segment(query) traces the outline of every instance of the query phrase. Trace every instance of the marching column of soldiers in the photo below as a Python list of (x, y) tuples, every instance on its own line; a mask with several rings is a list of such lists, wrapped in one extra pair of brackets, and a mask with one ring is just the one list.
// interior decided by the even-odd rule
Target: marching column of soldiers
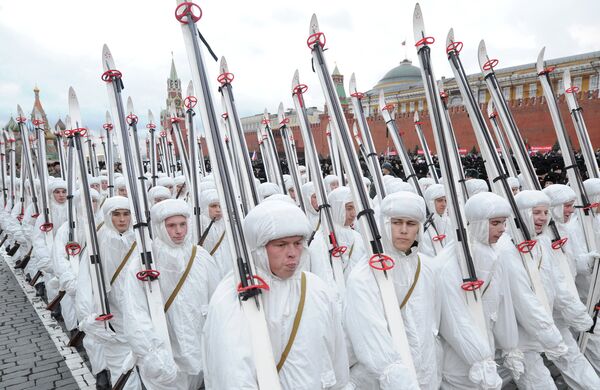
[[(380, 102), (389, 129), (397, 131), (395, 142), (405, 180), (394, 176), (390, 163), (380, 164), (360, 107), (354, 111), (360, 134), (353, 140), (343, 116), (341, 122), (323, 55), (325, 40), (313, 16), (308, 43), (330, 111), (332, 129), (328, 137), (332, 170), (323, 174), (303, 111), (305, 86), (294, 75), (293, 96), (302, 130), (306, 167), (300, 165), (294, 140), (281, 110), (275, 127), (266, 119), (259, 133), (264, 183), (255, 177), (232, 97), (233, 76), (222, 59), (219, 91), (223, 94), (223, 121), (217, 121), (202, 59), (185, 30), (200, 20), (194, 3), (178, 1), (176, 15), (183, 28), (199, 100), (189, 88), (185, 116), (190, 133), (186, 145), (178, 124), (180, 114), (171, 109), (172, 130), (154, 138), (155, 126), (149, 118), (149, 159), (142, 163), (137, 124), (131, 99), (124, 110), (120, 95), (124, 83), (106, 46), (103, 51), (103, 63), (114, 122), (105, 124), (107, 138), (115, 132), (101, 170), (89, 130), (82, 125), (76, 94), (69, 90), (70, 115), (66, 130), (57, 136), (61, 178), (49, 175), (43, 124), (38, 112), (29, 121), (19, 108), (21, 168), (17, 176), (15, 136), (6, 130), (1, 144), (0, 251), (13, 258), (70, 336), (69, 346), (85, 349), (98, 389), (347, 389), (499, 389), (513, 381), (519, 389), (556, 389), (549, 367), (556, 368), (570, 389), (600, 389), (600, 338), (595, 330), (600, 303), (600, 172), (580, 110), (576, 110), (580, 146), (589, 178), (583, 181), (561, 121), (554, 122), (567, 168), (566, 184), (541, 185), (515, 125), (499, 100), (494, 100), (513, 156), (499, 156), (486, 124), (473, 122), (484, 162), (486, 181), (466, 172), (452, 142), (452, 130), (437, 85), (427, 83), (431, 65), (426, 61), (432, 40), (425, 36), (419, 5), (414, 11), (421, 35), (415, 42), (421, 59), (437, 153), (437, 166), (416, 174), (393, 118), (394, 106)], [(193, 128), (201, 118), (211, 170), (207, 169), (203, 147)], [(285, 151), (284, 164), (276, 149), (273, 134), (281, 135)], [(450, 61), (459, 57), (453, 35), (447, 50)], [(482, 72), (493, 81), (493, 62), (482, 63)], [(468, 106), (472, 122), (482, 115), (478, 107)], [(518, 169), (510, 176), (507, 159)], [(351, 94), (360, 106), (361, 93)]]

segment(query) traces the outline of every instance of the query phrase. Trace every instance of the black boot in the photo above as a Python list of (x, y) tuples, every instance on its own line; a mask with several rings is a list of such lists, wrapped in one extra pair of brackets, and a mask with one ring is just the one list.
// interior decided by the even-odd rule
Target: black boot
[(60, 322), (64, 322), (62, 315), (60, 303), (51, 311), (51, 317), (55, 319), (56, 321)]
[(110, 378), (109, 371), (106, 369), (96, 375), (96, 389), (99, 390), (111, 390), (112, 387), (110, 382)]
[(43, 300), (46, 295), (45, 284), (44, 282), (40, 282), (35, 285), (36, 292), (36, 296), (41, 297)]

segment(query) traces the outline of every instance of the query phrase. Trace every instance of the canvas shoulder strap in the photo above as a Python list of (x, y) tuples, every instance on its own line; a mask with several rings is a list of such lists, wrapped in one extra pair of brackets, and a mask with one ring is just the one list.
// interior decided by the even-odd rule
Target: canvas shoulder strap
[(196, 257), (197, 247), (198, 246), (194, 245), (192, 251), (191, 255), (189, 259), (185, 270), (173, 291), (166, 302), (164, 308), (164, 312), (166, 313), (175, 299), (184, 283), (188, 276), (195, 258)]
[(127, 263), (138, 243), (134, 241), (129, 250), (115, 271), (112, 277), (111, 276), (110, 285), (112, 286)]
[(304, 308), (305, 301), (306, 295), (306, 276), (304, 271), (301, 276), (301, 293), (299, 302), (298, 306), (294, 320), (292, 330), (286, 346), (277, 365), (277, 371), (279, 372), (283, 366), (291, 349), (297, 334), (298, 329), (300, 324)]
[(419, 278), (421, 269), (421, 261), (419, 256), (418, 258), (418, 259), (417, 267), (413, 280), (412, 284), (406, 294), (400, 306), (400, 309), (404, 308), (411, 296), (414, 291), (415, 288)]
[(215, 246), (210, 252), (211, 257), (213, 255), (214, 255), (220, 246), (225, 236), (225, 230), (224, 230), (218, 241)]

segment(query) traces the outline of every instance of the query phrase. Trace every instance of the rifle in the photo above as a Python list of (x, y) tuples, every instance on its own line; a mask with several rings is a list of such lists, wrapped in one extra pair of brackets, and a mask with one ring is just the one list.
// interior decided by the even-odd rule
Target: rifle
[(46, 309), (46, 310), (53, 311), (54, 311), (65, 295), (66, 292), (64, 290), (60, 290), (54, 299), (47, 304)]

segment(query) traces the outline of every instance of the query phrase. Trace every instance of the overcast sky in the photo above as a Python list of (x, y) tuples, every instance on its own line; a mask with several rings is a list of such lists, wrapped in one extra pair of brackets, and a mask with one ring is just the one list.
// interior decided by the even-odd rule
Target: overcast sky
[[(67, 94), (69, 86), (73, 86), (79, 97), (84, 125), (93, 129), (100, 129), (108, 104), (105, 84), (100, 80), (102, 44), (108, 44), (125, 83), (125, 96), (132, 96), (137, 113), (145, 124), (147, 110), (152, 109), (156, 116), (164, 105), (172, 52), (185, 91), (190, 75), (180, 25), (173, 17), (176, 1), (154, 0), (89, 1), (55, 0), (0, 0), (0, 126), (4, 126), (19, 104), (30, 113), (34, 97), (33, 88), (37, 84), (41, 90), (42, 101), (51, 123), (68, 113)], [(317, 13), (321, 29), (327, 36), (326, 56), (331, 70), (337, 64), (347, 83), (352, 72), (356, 72), (358, 89), (365, 91), (371, 89), (384, 74), (407, 56), (417, 64), (412, 29), (413, 1), (300, 0), (296, 1), (274, 0), (232, 1), (199, 1), (204, 14), (198, 25), (217, 55), (226, 57), (231, 71), (235, 74), (234, 91), (240, 115), (245, 116), (261, 112), (266, 108), (275, 113), (280, 100), (287, 108), (292, 106), (290, 91), (294, 69), (299, 69), (301, 81), (309, 86), (308, 104), (322, 106), (324, 101), (316, 75), (311, 70), (309, 50), (306, 45), (311, 14)], [(476, 49), (480, 39), (485, 39), (490, 57), (498, 58), (502, 67), (534, 62), (541, 47), (546, 46), (546, 59), (600, 50), (600, 2), (596, 0), (560, 2), (511, 0), (495, 1), (457, 1), (423, 0), (421, 4), (428, 35), (436, 37), (432, 52), (436, 77), (452, 75), (444, 54), (447, 29), (454, 27), (456, 40), (465, 41), (461, 57), (468, 74), (478, 71)], [(208, 72), (216, 90), (217, 64), (211, 61)]]

